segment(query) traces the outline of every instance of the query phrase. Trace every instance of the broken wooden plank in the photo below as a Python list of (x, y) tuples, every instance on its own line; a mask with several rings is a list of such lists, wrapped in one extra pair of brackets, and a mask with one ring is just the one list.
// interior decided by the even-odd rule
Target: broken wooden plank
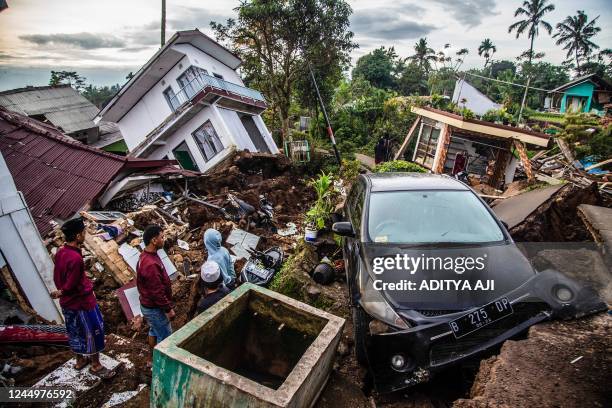
[(612, 158), (611, 158), (593, 165), (584, 168), (585, 171), (587, 171), (612, 163)]
[(411, 127), (398, 151), (393, 159), (398, 160), (403, 156), (405, 151), (408, 146), (411, 139), (420, 121), (420, 117), (418, 117), (415, 121)]

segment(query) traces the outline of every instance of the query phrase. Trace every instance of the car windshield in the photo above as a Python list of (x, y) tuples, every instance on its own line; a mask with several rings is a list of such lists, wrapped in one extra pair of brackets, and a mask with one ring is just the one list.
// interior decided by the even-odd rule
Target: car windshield
[(470, 191), (434, 191), (406, 191), (376, 192), (371, 194), (369, 206), (368, 233), (370, 240), (374, 242), (405, 243), (482, 243), (503, 241), (504, 237), (501, 230), (492, 216), (479, 199)]

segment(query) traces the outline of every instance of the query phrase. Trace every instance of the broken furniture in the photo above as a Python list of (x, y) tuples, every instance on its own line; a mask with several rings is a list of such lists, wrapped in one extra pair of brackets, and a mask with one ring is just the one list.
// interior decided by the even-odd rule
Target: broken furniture
[(324, 386), (331, 370), (344, 323), (343, 319), (272, 291), (248, 283), (241, 286), (163, 341), (154, 349), (151, 406), (177, 407), (190, 406), (309, 407), (313, 405)]

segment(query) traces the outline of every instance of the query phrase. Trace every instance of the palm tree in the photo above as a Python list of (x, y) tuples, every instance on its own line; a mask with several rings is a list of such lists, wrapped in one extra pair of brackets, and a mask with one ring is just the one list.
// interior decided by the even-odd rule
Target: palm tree
[(557, 38), (556, 44), (560, 45), (564, 44), (563, 50), (567, 50), (567, 57), (570, 58), (574, 53), (578, 75), (581, 75), (580, 58), (582, 56), (587, 57), (594, 50), (600, 47), (589, 40), (602, 29), (594, 25), (599, 17), (598, 16), (589, 22), (587, 16), (584, 11), (578, 10), (576, 16), (568, 16), (560, 23), (556, 24), (557, 32), (552, 38)]
[(409, 57), (412, 60), (417, 63), (418, 66), (426, 72), (428, 72), (431, 66), (430, 61), (435, 61), (437, 57), (434, 50), (428, 46), (426, 38), (420, 38), (418, 42), (414, 45), (415, 54)]
[(552, 31), (552, 26), (547, 22), (542, 19), (545, 14), (555, 9), (554, 4), (547, 4), (549, 0), (525, 0), (522, 7), (517, 8), (514, 15), (516, 17), (524, 15), (525, 19), (516, 22), (509, 26), (508, 32), (511, 32), (516, 29), (516, 39), (528, 29), (528, 36), (531, 40), (529, 55), (529, 65), (530, 67), (533, 54), (533, 46), (535, 37), (539, 35), (539, 27), (541, 26), (550, 34)]
[(490, 62), (493, 55), (497, 50), (496, 47), (489, 38), (484, 39), (478, 48), (478, 54), (479, 56), (483, 56), (485, 57), (485, 61), (484, 68), (486, 68), (489, 63)]

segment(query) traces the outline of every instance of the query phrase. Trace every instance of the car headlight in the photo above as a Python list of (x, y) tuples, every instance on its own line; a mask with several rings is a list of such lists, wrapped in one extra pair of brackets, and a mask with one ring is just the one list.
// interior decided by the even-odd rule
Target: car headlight
[(571, 289), (564, 285), (558, 284), (553, 287), (553, 294), (559, 301), (564, 302), (569, 302), (574, 296), (574, 295)]
[(371, 278), (368, 278), (364, 288), (362, 287), (360, 304), (368, 314), (386, 324), (399, 329), (407, 329), (411, 327), (389, 306), (389, 305), (380, 293), (379, 291), (373, 288), (373, 282)]

